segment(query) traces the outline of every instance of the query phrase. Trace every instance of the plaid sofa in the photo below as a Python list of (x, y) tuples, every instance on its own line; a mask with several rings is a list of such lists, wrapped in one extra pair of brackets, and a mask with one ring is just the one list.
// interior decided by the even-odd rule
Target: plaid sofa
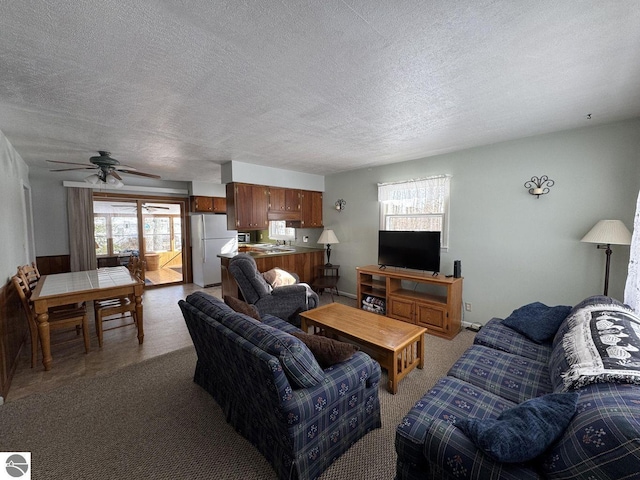
[[(492, 319), (477, 334), (473, 346), (466, 351), (443, 378), (417, 402), (396, 429), (397, 479), (519, 479), (607, 479), (640, 478), (640, 386), (622, 383), (596, 383), (577, 389), (580, 394), (577, 411), (563, 435), (542, 455), (528, 463), (499, 463), (486, 456), (455, 424), (461, 418), (496, 418), (503, 410), (511, 408), (525, 400), (549, 393), (562, 391), (557, 379), (566, 365), (561, 349), (563, 336), (569, 331), (565, 320), (552, 340), (545, 344), (537, 344), (502, 323), (502, 319)], [(571, 310), (583, 307), (585, 302)]]
[(315, 479), (354, 443), (368, 432), (381, 426), (378, 387), (381, 375), (380, 365), (363, 352), (356, 352), (351, 359), (322, 370), (307, 347), (289, 333), (301, 331), (284, 320), (265, 314), (261, 322), (232, 310), (220, 300), (198, 291), (179, 303), (198, 356), (194, 380), (212, 395), (225, 413), (228, 422), (257, 448), (271, 464), (281, 479)]

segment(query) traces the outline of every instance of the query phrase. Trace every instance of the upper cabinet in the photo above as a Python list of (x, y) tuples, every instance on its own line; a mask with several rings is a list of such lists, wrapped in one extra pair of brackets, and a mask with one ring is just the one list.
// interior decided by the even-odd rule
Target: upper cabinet
[(323, 226), (322, 213), (322, 192), (311, 191), (240, 183), (229, 183), (226, 187), (227, 226), (231, 230), (267, 230), (269, 220), (287, 221), (287, 226), (295, 228), (319, 228)]
[(276, 187), (269, 187), (269, 196), (268, 219), (272, 220), (301, 221), (301, 190)]
[(224, 197), (191, 196), (191, 212), (208, 213), (226, 213), (226, 198)]
[(268, 221), (267, 217), (268, 205), (268, 187), (257, 185), (238, 183), (229, 183), (226, 187), (227, 199), (227, 226), (229, 230), (263, 230), (268, 228)]
[(322, 212), (323, 200), (323, 196), (322, 192), (310, 191), (301, 191), (301, 207), (302, 205), (300, 228), (318, 228), (323, 227), (323, 216)]

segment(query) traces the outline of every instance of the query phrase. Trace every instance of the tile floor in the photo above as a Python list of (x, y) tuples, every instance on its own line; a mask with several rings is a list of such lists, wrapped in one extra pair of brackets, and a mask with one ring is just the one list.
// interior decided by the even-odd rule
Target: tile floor
[[(34, 393), (46, 392), (68, 383), (77, 378), (106, 374), (132, 364), (192, 345), (190, 337), (177, 302), (196, 290), (202, 290), (220, 298), (221, 292), (220, 287), (200, 288), (193, 283), (146, 289), (143, 297), (144, 313), (144, 344), (138, 345), (136, 328), (132, 325), (105, 331), (103, 348), (99, 348), (95, 332), (92, 308), (90, 307), (91, 351), (85, 355), (81, 335), (77, 336), (72, 332), (57, 332), (52, 334), (52, 350), (53, 362), (51, 371), (44, 371), (39, 355), (37, 366), (30, 368), (30, 349), (28, 343), (23, 347), (13, 379), (5, 402), (10, 402)], [(354, 306), (356, 300), (343, 296), (334, 296), (335, 301)], [(326, 293), (320, 296), (321, 304), (332, 302), (330, 295)], [(108, 322), (107, 328), (115, 322)], [(69, 339), (64, 343), (55, 343)]]

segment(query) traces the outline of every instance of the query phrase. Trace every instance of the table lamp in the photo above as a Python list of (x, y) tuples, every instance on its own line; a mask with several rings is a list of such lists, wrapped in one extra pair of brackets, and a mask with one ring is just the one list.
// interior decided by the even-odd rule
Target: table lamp
[(322, 244), (326, 244), (327, 248), (327, 263), (324, 265), (328, 267), (333, 265), (330, 262), (330, 255), (331, 251), (330, 244), (338, 244), (339, 242), (333, 230), (329, 229), (325, 229), (320, 236), (317, 243)]
[(596, 243), (598, 249), (605, 249), (606, 257), (605, 279), (604, 288), (604, 295), (608, 296), (608, 288), (610, 265), (610, 259), (612, 251), (610, 247), (612, 244), (617, 245), (631, 245), (631, 234), (622, 221), (618, 220), (600, 220), (581, 240), (581, 242)]

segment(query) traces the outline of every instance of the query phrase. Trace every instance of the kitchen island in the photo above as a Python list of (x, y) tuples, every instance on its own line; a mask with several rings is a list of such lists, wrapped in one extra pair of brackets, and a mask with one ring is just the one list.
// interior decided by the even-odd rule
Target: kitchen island
[(273, 268), (277, 267), (289, 272), (297, 274), (301, 282), (311, 284), (317, 271), (316, 267), (324, 264), (324, 248), (311, 248), (295, 246), (277, 246), (273, 244), (241, 244), (236, 252), (217, 255), (221, 258), (222, 288), (222, 295), (228, 295), (238, 298), (242, 298), (235, 281), (228, 270), (229, 260), (239, 253), (248, 253), (253, 257), (260, 272), (265, 272)]

